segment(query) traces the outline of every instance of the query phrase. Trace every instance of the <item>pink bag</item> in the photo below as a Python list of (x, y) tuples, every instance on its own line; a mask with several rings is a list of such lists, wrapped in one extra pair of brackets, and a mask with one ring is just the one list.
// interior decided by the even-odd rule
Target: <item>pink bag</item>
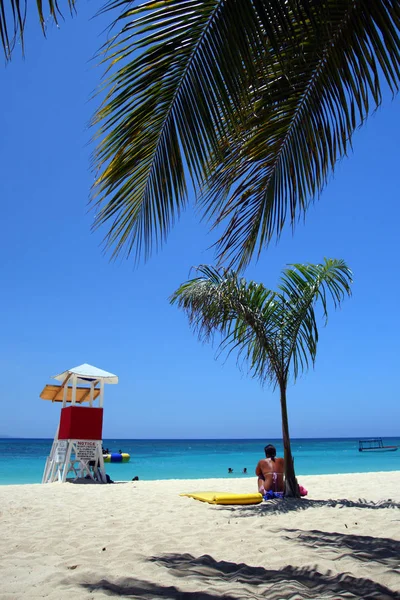
[(305, 487), (304, 487), (301, 485), (299, 485), (299, 488), (300, 496), (304, 497), (305, 496), (309, 493), (308, 492)]

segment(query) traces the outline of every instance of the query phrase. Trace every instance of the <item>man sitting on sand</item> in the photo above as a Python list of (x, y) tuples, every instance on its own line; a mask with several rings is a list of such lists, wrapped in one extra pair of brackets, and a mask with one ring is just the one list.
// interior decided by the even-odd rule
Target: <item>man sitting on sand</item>
[(284, 458), (276, 458), (276, 448), (270, 444), (264, 448), (266, 458), (259, 461), (256, 468), (256, 474), (258, 477), (258, 489), (260, 493), (264, 495), (267, 491), (282, 492), (284, 491)]

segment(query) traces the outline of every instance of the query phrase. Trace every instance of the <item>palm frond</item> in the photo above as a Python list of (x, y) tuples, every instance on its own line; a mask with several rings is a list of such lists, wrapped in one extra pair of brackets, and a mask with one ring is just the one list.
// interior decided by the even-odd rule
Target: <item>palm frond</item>
[(284, 370), (287, 376), (292, 367), (294, 379), (296, 379), (299, 373), (308, 368), (310, 359), (313, 365), (316, 358), (317, 346), (319, 337), (314, 308), (317, 303), (321, 305), (326, 325), (328, 316), (328, 298), (330, 298), (335, 309), (339, 307), (344, 298), (351, 295), (352, 272), (343, 260), (325, 259), (322, 264), (293, 264), (283, 272), (279, 288), (287, 304), (287, 308), (282, 326), (282, 337), (287, 343), (284, 354)]
[(321, 303), (324, 316), (327, 318), (328, 297), (336, 309), (345, 297), (351, 294), (351, 272), (343, 260), (325, 259), (324, 264), (294, 264), (284, 271), (277, 293), (259, 283), (247, 282), (233, 271), (220, 270), (206, 266), (197, 267), (201, 276), (190, 280), (180, 286), (171, 297), (171, 302), (186, 312), (191, 326), (202, 340), (209, 341), (217, 331), (222, 335), (221, 350), (229, 354), (235, 351), (246, 361), (252, 374), (263, 381), (269, 380), (273, 385), (287, 381), (290, 371), (294, 379), (315, 360), (318, 340), (318, 331), (314, 307), (317, 303)]
[[(294, 226), (298, 218), (305, 214), (310, 202), (320, 194), (337, 161), (348, 152), (354, 131), (381, 102), (381, 83), (385, 80), (394, 94), (398, 89), (400, 78), (400, 6), (397, 1), (376, 0), (366, 3), (343, 0), (300, 4), (309, 11), (302, 24), (294, 23), (296, 34), (290, 39), (282, 40), (282, 54), (277, 58), (274, 52), (269, 52), (260, 66), (260, 83), (254, 90), (253, 111), (249, 112), (246, 126), (239, 135), (221, 138), (220, 147), (224, 149), (224, 158), (210, 157), (209, 171), (211, 175), (206, 184), (203, 202), (217, 224), (229, 222), (217, 245), (220, 259), (242, 267), (246, 266), (255, 252), (259, 253), (274, 235), (279, 235), (287, 219)], [(308, 30), (304, 35), (304, 21)]]
[(219, 346), (219, 350), (229, 355), (234, 351), (238, 351), (238, 360), (243, 359), (248, 362), (253, 375), (263, 380), (268, 379), (276, 383), (276, 371), (279, 366), (274, 343), (279, 307), (274, 292), (255, 282), (247, 282), (232, 271), (226, 271), (203, 265), (196, 269), (201, 275), (182, 284), (171, 297), (171, 303), (176, 304), (187, 314), (190, 324), (201, 340), (210, 341), (218, 331), (223, 337)]
[[(17, 41), (20, 41), (23, 52), (24, 46), (24, 35), (28, 6), (27, 0), (0, 0), (0, 36), (6, 60), (10, 60), (14, 48)], [(62, 15), (58, 0), (36, 0), (36, 8), (41, 28), (44, 34), (46, 33), (46, 24), (49, 19), (57, 24)], [(68, 11), (72, 13), (75, 9), (76, 0), (64, 0), (63, 3)]]
[(114, 0), (107, 5), (107, 10), (123, 10), (114, 25), (120, 31), (104, 49), (104, 61), (112, 72), (108, 80), (109, 94), (94, 118), (94, 124), (100, 124), (99, 133), (101, 140), (94, 158), (95, 167), (102, 172), (96, 182), (94, 195), (98, 209), (95, 226), (111, 221), (107, 242), (117, 255), (124, 248), (129, 254), (135, 245), (137, 253), (147, 256), (153, 246), (158, 246), (165, 238), (171, 226), (187, 202), (185, 164), (195, 182), (204, 180), (204, 167), (211, 152), (218, 152), (218, 139), (228, 127), (237, 127), (233, 120), (233, 107), (239, 107), (248, 92), (241, 83), (254, 75), (252, 47), (259, 44), (261, 29), (250, 0), (235, 2), (224, 0), (167, 0), (163, 2), (148, 2), (134, 9), (128, 0)]
[(93, 162), (100, 171), (94, 191), (98, 209), (96, 224), (109, 223), (107, 243), (114, 250), (148, 254), (165, 236), (187, 202), (187, 175), (203, 192), (203, 210), (217, 224), (226, 223), (226, 228), (217, 245), (219, 258), (243, 267), (281, 230), (288, 219), (293, 225), (299, 216), (305, 214), (310, 201), (319, 195), (338, 159), (347, 153), (354, 131), (381, 101), (381, 83), (386, 81), (394, 93), (398, 88), (400, 77), (400, 6), (397, 0), (326, 0), (320, 1), (300, 0), (171, 0), (148, 2), (135, 9), (128, 0), (112, 0), (106, 8), (123, 10), (115, 25), (120, 31), (105, 49), (105, 61), (110, 69), (107, 98), (95, 117), (101, 139)]

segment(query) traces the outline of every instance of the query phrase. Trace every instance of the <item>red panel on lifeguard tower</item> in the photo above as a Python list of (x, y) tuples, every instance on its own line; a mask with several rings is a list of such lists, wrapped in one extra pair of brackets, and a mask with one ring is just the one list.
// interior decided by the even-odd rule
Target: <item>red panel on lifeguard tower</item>
[(61, 410), (60, 424), (58, 438), (59, 439), (102, 440), (102, 432), (103, 412), (103, 408), (97, 408), (74, 406), (69, 406)]

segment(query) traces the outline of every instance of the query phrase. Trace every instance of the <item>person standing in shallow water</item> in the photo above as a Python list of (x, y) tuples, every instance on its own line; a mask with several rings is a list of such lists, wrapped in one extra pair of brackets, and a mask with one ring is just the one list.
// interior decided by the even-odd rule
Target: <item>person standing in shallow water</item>
[(264, 448), (266, 458), (259, 461), (256, 468), (256, 474), (258, 478), (258, 491), (262, 494), (271, 490), (275, 492), (284, 492), (284, 458), (276, 458), (276, 448), (270, 444)]

